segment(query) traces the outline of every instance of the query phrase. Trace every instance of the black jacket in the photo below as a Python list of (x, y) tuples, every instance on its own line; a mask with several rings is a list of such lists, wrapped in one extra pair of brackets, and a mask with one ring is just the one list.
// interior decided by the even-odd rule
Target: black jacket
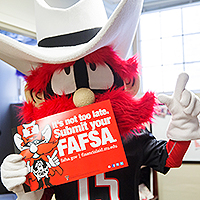
[(157, 141), (153, 135), (146, 130), (143, 130), (135, 135), (130, 134), (127, 140), (123, 140), (123, 143), (129, 166), (125, 168), (109, 172), (104, 174), (91, 177), (85, 179), (81, 181), (76, 181), (58, 186), (53, 187), (56, 196), (56, 200), (116, 200), (139, 200), (138, 186), (140, 179), (140, 171), (142, 165), (148, 166), (160, 172), (165, 174), (170, 169), (165, 167), (166, 160), (168, 156), (166, 149), (166, 141)]

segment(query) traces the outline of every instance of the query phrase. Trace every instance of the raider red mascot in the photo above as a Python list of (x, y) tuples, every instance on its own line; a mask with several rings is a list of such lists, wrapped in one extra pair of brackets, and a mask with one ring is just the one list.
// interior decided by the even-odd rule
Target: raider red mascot
[[(25, 193), (22, 186), (30, 169), (29, 165), (25, 163), (21, 155), (10, 155), (6, 157), (1, 167), (1, 179), (7, 189), (16, 193), (19, 200), (28, 200), (50, 199), (53, 193), (57, 200), (70, 200), (139, 200), (138, 187), (141, 166), (145, 165), (163, 173), (167, 173), (170, 167), (177, 167), (181, 165), (183, 157), (192, 139), (200, 138), (200, 131), (197, 116), (200, 110), (199, 99), (185, 88), (188, 78), (187, 74), (180, 74), (172, 97), (160, 96), (159, 100), (167, 105), (172, 114), (172, 118), (167, 133), (169, 141), (158, 141), (142, 125), (151, 121), (154, 110), (156, 104), (154, 94), (150, 92), (146, 93), (140, 100), (133, 97), (139, 88), (139, 65), (137, 57), (124, 60), (135, 33), (142, 6), (142, 0), (122, 0), (108, 20), (102, 0), (85, 0), (63, 1), (63, 5), (58, 1), (54, 1), (35, 0), (35, 9), (38, 45), (37, 47), (27, 46), (0, 34), (0, 58), (25, 74), (27, 83), (26, 90), (27, 103), (25, 103), (20, 113), (23, 123), (30, 123), (37, 119), (68, 110), (109, 99), (111, 103), (122, 139), (129, 166), (125, 168), (106, 173), (102, 176), (88, 177), (84, 186), (80, 180), (31, 192)], [(36, 148), (36, 140), (29, 143), (31, 149)], [(96, 185), (97, 179), (101, 179), (101, 188)], [(57, 162), (50, 162), (51, 159), (44, 158), (46, 164)], [(19, 143), (22, 149), (25, 139)], [(49, 139), (45, 132), (42, 137)], [(56, 150), (52, 149), (54, 155), (56, 159)], [(37, 164), (41, 166), (42, 162)]]

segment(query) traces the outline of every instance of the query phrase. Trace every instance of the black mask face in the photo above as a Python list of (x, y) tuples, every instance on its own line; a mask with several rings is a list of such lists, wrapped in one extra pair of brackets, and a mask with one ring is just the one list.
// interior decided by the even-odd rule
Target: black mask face
[(56, 70), (52, 76), (51, 80), (48, 84), (46, 90), (47, 88), (47, 93), (45, 94), (45, 98), (56, 95), (62, 95), (64, 94), (70, 97), (74, 92), (80, 88), (88, 88), (92, 90), (95, 94), (99, 93), (103, 93), (112, 88), (118, 88), (123, 86), (124, 85), (123, 81), (120, 76), (116, 73), (114, 71), (111, 66), (106, 63), (102, 64), (100, 64), (90, 63), (86, 64), (83, 58), (77, 61), (76, 61), (74, 65), (63, 69), (62, 71)]

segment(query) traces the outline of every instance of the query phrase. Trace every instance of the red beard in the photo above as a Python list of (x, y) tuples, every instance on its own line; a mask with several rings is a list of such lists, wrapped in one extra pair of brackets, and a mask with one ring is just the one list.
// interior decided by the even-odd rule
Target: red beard
[[(115, 116), (121, 136), (125, 136), (133, 129), (137, 129), (141, 128), (143, 123), (151, 122), (153, 115), (155, 104), (156, 106), (154, 93), (148, 91), (142, 98), (138, 99), (135, 98), (124, 90), (120, 89), (115, 90), (113, 89), (103, 94), (99, 94), (95, 95), (96, 99), (96, 102), (104, 101), (110, 99), (111, 103)], [(69, 98), (64, 95), (62, 96), (53, 97), (47, 100), (37, 109), (32, 103), (25, 103), (21, 110), (19, 115), (22, 120), (22, 123), (29, 123), (33, 121), (33, 120), (37, 120), (47, 116), (62, 112), (76, 108), (73, 102), (72, 98), (73, 97)]]

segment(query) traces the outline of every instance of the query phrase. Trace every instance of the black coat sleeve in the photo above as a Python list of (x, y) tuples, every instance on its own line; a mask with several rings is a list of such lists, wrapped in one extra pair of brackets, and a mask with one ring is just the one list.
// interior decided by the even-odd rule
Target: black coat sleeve
[(142, 134), (144, 138), (143, 141), (143, 153), (144, 165), (146, 165), (154, 169), (155, 170), (165, 174), (166, 173), (168, 172), (169, 168), (167, 167), (165, 167), (166, 161), (168, 157), (168, 154), (166, 148), (167, 141), (162, 140), (158, 140), (149, 132), (145, 129)]
[(126, 154), (128, 155), (132, 155), (132, 159), (137, 159), (137, 163), (139, 163), (139, 165), (143, 165), (148, 166), (159, 172), (164, 173), (164, 174), (168, 172), (169, 168), (165, 167), (166, 161), (168, 157), (168, 154), (166, 148), (167, 141), (162, 140), (158, 140), (146, 129), (142, 130), (133, 132), (128, 140), (128, 144), (124, 145), (126, 146)]

